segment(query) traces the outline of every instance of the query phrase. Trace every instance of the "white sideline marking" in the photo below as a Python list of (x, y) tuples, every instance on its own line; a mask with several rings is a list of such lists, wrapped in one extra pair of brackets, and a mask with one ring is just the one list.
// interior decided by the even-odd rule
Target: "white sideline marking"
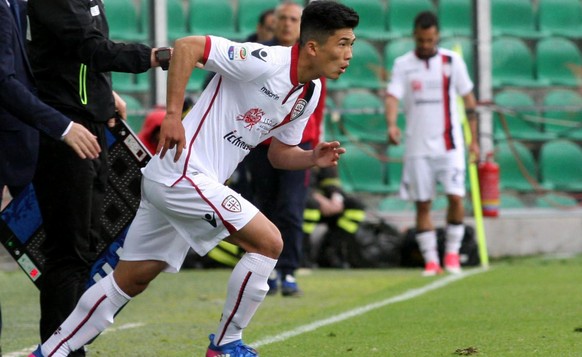
[(376, 309), (392, 304), (412, 299), (421, 295), (448, 285), (451, 283), (469, 276), (486, 271), (483, 267), (471, 270), (467, 270), (460, 274), (450, 275), (429, 284), (423, 287), (410, 290), (400, 295), (381, 301), (350, 310), (330, 318), (317, 321), (306, 325), (300, 326), (295, 329), (273, 336), (267, 337), (258, 341), (248, 344), (256, 348), (273, 343), (283, 341), (301, 334), (315, 330), (321, 327), (325, 326), (355, 317)]
[[(29, 355), (33, 351), (37, 348), (37, 345), (34, 345), (23, 349), (19, 351), (16, 351), (5, 354), (2, 355), (5, 357), (25, 357)], [(118, 327), (110, 328), (105, 330), (102, 334), (104, 334), (121, 330), (136, 328), (146, 325), (143, 323), (129, 323), (127, 324), (121, 325)]]
[(116, 332), (116, 331), (129, 329), (138, 328), (146, 325), (143, 323), (128, 323), (115, 328), (111, 328), (107, 329), (101, 333), (102, 335), (105, 334), (112, 332)]
[[(462, 274), (450, 275), (429, 284), (423, 287), (410, 290), (400, 295), (350, 310), (330, 318), (317, 321), (277, 335), (265, 338), (261, 340), (248, 344), (256, 348), (277, 342), (280, 342), (307, 332), (315, 330), (321, 327), (362, 315), (370, 311), (392, 304), (412, 299), (434, 290), (438, 289), (469, 276), (486, 271), (488, 268), (478, 268), (470, 270), (465, 270)], [(37, 346), (35, 345), (21, 350), (4, 354), (4, 357), (27, 357)], [(137, 328), (146, 325), (143, 323), (129, 323), (127, 324), (105, 330), (102, 334), (128, 329)]]

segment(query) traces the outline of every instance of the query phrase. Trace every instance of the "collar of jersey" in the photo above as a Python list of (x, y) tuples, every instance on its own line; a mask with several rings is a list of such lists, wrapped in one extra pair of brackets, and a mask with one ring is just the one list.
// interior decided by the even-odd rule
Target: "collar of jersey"
[(299, 85), (298, 76), (298, 68), (299, 48), (299, 44), (297, 43), (292, 47), (291, 52), (291, 57), (290, 76), (290, 80), (293, 86), (295, 86)]
[(415, 56), (419, 59), (424, 60), (428, 60), (434, 57), (439, 53), (439, 49), (437, 48), (436, 47), (436, 51), (431, 55), (427, 57), (423, 57), (425, 58), (419, 56), (416, 50), (414, 50)]

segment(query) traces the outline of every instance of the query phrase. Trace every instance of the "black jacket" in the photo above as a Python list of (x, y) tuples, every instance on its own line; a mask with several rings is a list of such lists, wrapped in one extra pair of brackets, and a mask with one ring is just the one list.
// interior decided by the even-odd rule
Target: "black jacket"
[(32, 41), (29, 44), (29, 58), (37, 83), (40, 98), (50, 105), (70, 115), (73, 120), (77, 118), (97, 122), (103, 122), (114, 116), (115, 111), (112, 91), (110, 71), (138, 73), (144, 72), (150, 68), (151, 47), (141, 44), (129, 44), (115, 43), (109, 40), (109, 30), (102, 0), (28, 0), (28, 10)]
[(12, 186), (23, 186), (32, 180), (38, 156), (39, 130), (55, 139), (59, 140), (70, 122), (65, 116), (41, 102), (35, 95), (33, 75), (26, 57), (23, 32), (26, 27), (25, 3), (21, 2), (20, 22), (24, 29), (19, 29), (11, 10), (4, 0), (0, 0), (0, 46), (0, 191), (5, 184)]

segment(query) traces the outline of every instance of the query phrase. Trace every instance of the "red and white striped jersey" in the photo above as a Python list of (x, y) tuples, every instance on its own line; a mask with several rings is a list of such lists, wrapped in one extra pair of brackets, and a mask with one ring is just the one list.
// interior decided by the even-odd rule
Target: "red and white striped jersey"
[(186, 134), (187, 146), (178, 162), (173, 162), (174, 150), (169, 150), (163, 160), (156, 154), (144, 169), (144, 176), (150, 179), (170, 186), (185, 176), (202, 173), (220, 182), (226, 181), (248, 152), (262, 141), (273, 136), (289, 146), (300, 143), (305, 125), (316, 107), (320, 96), (321, 84), (319, 80), (302, 83), (298, 83), (297, 68), (299, 50), (298, 46), (289, 47), (275, 46), (270, 47), (255, 43), (236, 43), (220, 37), (208, 36), (203, 61), (206, 69), (217, 73), (204, 91), (195, 105), (183, 120)]
[(413, 50), (397, 58), (393, 67), (390, 83), (387, 88), (387, 93), (402, 101), (404, 112), (406, 117), (405, 150), (405, 156), (432, 156), (441, 155), (450, 150), (464, 150), (462, 131), (460, 119), (457, 108), (456, 94), (463, 96), (470, 93), (473, 88), (473, 84), (469, 76), (466, 65), (462, 58), (454, 52), (440, 47), (435, 55), (427, 59), (420, 59)]

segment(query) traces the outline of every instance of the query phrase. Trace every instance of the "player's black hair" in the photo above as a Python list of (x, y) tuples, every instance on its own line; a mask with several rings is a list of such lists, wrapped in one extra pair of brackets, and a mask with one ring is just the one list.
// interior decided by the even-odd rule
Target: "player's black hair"
[(299, 45), (303, 46), (311, 39), (315, 40), (319, 43), (324, 43), (328, 37), (333, 35), (336, 30), (348, 28), (354, 29), (359, 24), (359, 16), (355, 10), (340, 3), (332, 1), (318, 0), (320, 1), (313, 1), (304, 8), (301, 19)]
[(439, 31), (439, 24), (438, 19), (435, 13), (431, 11), (423, 11), (418, 14), (415, 18), (414, 23), (414, 30), (421, 29), (425, 30), (434, 26)]

